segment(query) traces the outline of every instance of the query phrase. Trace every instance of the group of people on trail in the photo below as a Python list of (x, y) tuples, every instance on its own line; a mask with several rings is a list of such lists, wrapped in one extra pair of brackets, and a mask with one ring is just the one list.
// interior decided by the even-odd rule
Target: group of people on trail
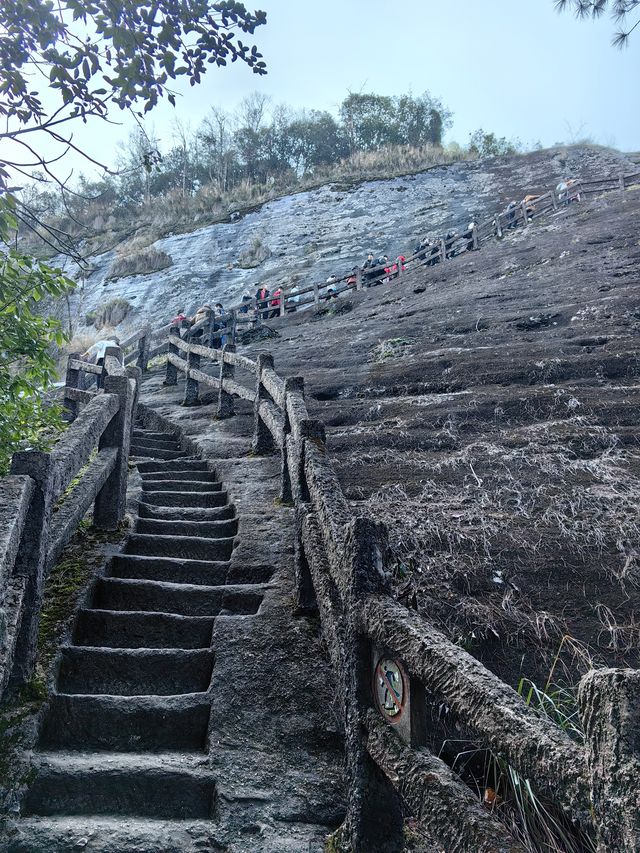
[(218, 302), (212, 307), (208, 302), (199, 307), (191, 319), (180, 309), (170, 322), (170, 326), (178, 328), (185, 331), (185, 337), (198, 338), (204, 337), (205, 326), (200, 324), (207, 320), (213, 320), (211, 331), (214, 333), (211, 346), (216, 349), (222, 348), (228, 341), (230, 335), (226, 334), (228, 318), (222, 303)]
[[(258, 311), (258, 316), (262, 319), (274, 318), (280, 315), (280, 308), (283, 295), (283, 289), (279, 284), (272, 294), (267, 287), (259, 284), (255, 294), (255, 304)], [(247, 315), (251, 301), (251, 297), (247, 294), (242, 297), (243, 305), (240, 310)]]

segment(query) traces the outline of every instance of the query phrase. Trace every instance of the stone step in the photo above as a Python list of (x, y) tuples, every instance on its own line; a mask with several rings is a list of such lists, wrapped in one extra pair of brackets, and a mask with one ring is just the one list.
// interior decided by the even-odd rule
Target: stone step
[[(123, 816), (115, 817), (97, 815), (93, 816), (62, 816), (42, 817), (32, 816), (21, 819), (18, 830), (7, 842), (6, 853), (76, 853), (85, 849), (94, 853), (195, 853), (224, 850), (227, 846), (216, 838), (215, 825), (211, 820), (181, 820), (173, 821), (147, 818)], [(317, 853), (314, 847), (310, 853)]]
[(238, 517), (233, 519), (217, 521), (180, 521), (160, 519), (138, 519), (135, 530), (136, 533), (175, 536), (223, 538), (236, 536), (238, 529)]
[(164, 582), (115, 578), (101, 578), (96, 585), (94, 596), (94, 608), (112, 611), (123, 610), (149, 611), (190, 616), (215, 616), (223, 614), (248, 615), (257, 613), (265, 591), (258, 585), (243, 585), (209, 586), (194, 584), (180, 584)]
[(220, 507), (197, 507), (163, 506), (152, 505), (142, 502), (138, 503), (138, 518), (148, 518), (178, 521), (205, 521), (228, 520), (236, 516), (235, 504), (230, 504)]
[(84, 608), (78, 611), (73, 634), (73, 642), (79, 645), (106, 648), (150, 648), (189, 649), (210, 648), (214, 621), (213, 617), (191, 617), (175, 614), (132, 611), (111, 611)]
[(155, 480), (143, 479), (143, 498), (146, 493), (151, 492), (159, 492), (166, 491), (173, 492), (177, 491), (182, 492), (189, 492), (206, 493), (220, 491), (222, 490), (222, 483), (218, 481), (204, 481), (184, 480), (176, 478), (171, 480)]
[(178, 440), (178, 436), (177, 433), (171, 432), (163, 432), (145, 429), (136, 426), (131, 434), (135, 437), (142, 437), (152, 439), (160, 439), (158, 440), (171, 439)]
[(216, 794), (215, 778), (202, 756), (197, 754), (150, 754), (87, 753), (79, 754), (59, 752), (36, 754), (34, 762), (35, 779), (28, 792), (24, 810), (27, 815), (51, 816), (56, 815), (121, 815), (182, 820), (187, 819), (213, 819)]
[(191, 694), (180, 696), (161, 697), (138, 696), (128, 697), (101, 695), (69, 695), (56, 693), (51, 696), (40, 735), (39, 747), (44, 750), (69, 749), (75, 751), (104, 751), (131, 752), (147, 751), (151, 752), (205, 750), (211, 698), (206, 694)]
[(196, 470), (192, 471), (188, 470), (182, 471), (158, 471), (140, 472), (143, 484), (149, 481), (167, 481), (171, 482), (175, 480), (182, 482), (188, 481), (205, 482), (217, 482), (217, 477), (215, 471), (211, 470)]
[(143, 458), (150, 457), (162, 460), (175, 460), (188, 457), (188, 455), (185, 451), (177, 450), (171, 450), (156, 448), (149, 448), (132, 443), (130, 450), (130, 456)]
[(209, 471), (209, 463), (198, 458), (190, 457), (186, 457), (179, 460), (156, 460), (142, 461), (137, 463), (138, 471), (142, 474), (150, 472), (166, 472), (189, 471)]
[(216, 539), (196, 536), (164, 535), (141, 533), (132, 533), (128, 538), (123, 553), (153, 556), (181, 557), (189, 559), (221, 561), (228, 560), (231, 556), (235, 541), (234, 537), (228, 537)]
[(151, 439), (143, 437), (132, 436), (132, 441), (136, 446), (151, 449), (182, 450), (180, 441), (174, 438), (167, 437), (163, 439)]
[(159, 506), (166, 506), (191, 507), (195, 506), (208, 507), (216, 507), (223, 506), (227, 503), (228, 497), (226, 490), (215, 492), (201, 493), (174, 491), (144, 491), (144, 503)]
[(186, 560), (179, 558), (162, 558), (137, 555), (119, 555), (111, 558), (106, 572), (109, 576), (118, 578), (162, 581), (171, 583), (212, 586), (228, 584), (238, 585), (261, 584), (268, 582), (273, 574), (273, 567), (266, 565), (231, 566), (230, 562), (214, 562), (194, 560)]
[(214, 663), (214, 653), (208, 649), (191, 650), (173, 649), (120, 649), (70, 646), (63, 649), (57, 679), (57, 689), (63, 694), (106, 694), (123, 696), (144, 695), (172, 695), (206, 692), (209, 686)]

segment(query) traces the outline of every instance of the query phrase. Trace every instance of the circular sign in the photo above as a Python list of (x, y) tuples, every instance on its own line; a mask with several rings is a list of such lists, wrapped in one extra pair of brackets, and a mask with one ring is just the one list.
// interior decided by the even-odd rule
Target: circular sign
[(400, 665), (391, 658), (383, 657), (377, 663), (374, 674), (374, 695), (378, 709), (387, 720), (392, 723), (397, 723), (402, 716), (406, 702), (407, 697), (406, 678)]

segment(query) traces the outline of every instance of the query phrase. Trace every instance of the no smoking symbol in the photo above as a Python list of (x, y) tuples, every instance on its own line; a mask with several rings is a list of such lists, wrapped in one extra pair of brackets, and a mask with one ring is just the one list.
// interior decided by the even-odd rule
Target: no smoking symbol
[(400, 665), (390, 658), (382, 657), (375, 668), (374, 679), (374, 694), (377, 706), (384, 717), (393, 723), (397, 723), (403, 715), (407, 694), (405, 676)]

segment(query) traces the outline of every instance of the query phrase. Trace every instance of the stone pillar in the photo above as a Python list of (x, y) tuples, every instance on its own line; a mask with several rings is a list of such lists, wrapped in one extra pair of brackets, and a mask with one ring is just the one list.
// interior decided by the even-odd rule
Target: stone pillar
[(360, 291), (363, 289), (362, 272), (361, 268), (359, 266), (356, 271), (356, 291)]
[(146, 325), (144, 328), (142, 337), (138, 340), (138, 351), (137, 366), (140, 370), (143, 373), (147, 372), (148, 368), (149, 355), (152, 331), (150, 326)]
[(232, 343), (227, 343), (223, 348), (221, 354), (219, 380), (218, 404), (217, 406), (216, 417), (220, 419), (228, 418), (234, 416), (235, 410), (234, 397), (224, 389), (224, 379), (234, 380), (235, 376), (235, 366), (224, 361), (224, 355), (227, 353), (235, 353), (237, 347)]
[(404, 272), (403, 267), (403, 263), (400, 259), (400, 257), (398, 257), (397, 262), (396, 260), (398, 275), (398, 279), (402, 279)]
[(404, 847), (402, 807), (397, 793), (383, 772), (369, 756), (363, 738), (365, 715), (373, 703), (371, 662), (372, 656), (372, 645), (370, 640), (359, 633), (354, 616), (354, 604), (366, 595), (386, 591), (388, 584), (385, 574), (386, 532), (384, 526), (367, 518), (359, 517), (349, 522), (346, 529), (344, 568), (349, 580), (350, 600), (346, 602), (347, 632), (344, 681), (345, 701), (345, 738), (348, 793), (347, 830), (354, 853), (400, 853)]
[(477, 226), (474, 224), (471, 232), (471, 236), (472, 246), (473, 250), (477, 250), (480, 248), (480, 244)]
[(528, 223), (528, 219), (527, 208), (526, 203), (523, 201), (520, 206), (523, 219), (523, 225), (526, 225)]
[(142, 372), (140, 368), (136, 366), (130, 365), (126, 367), (126, 373), (128, 377), (134, 381), (133, 397), (132, 401), (130, 422), (131, 420), (131, 433), (133, 433), (135, 423), (140, 390), (142, 377)]
[(252, 449), (255, 454), (260, 455), (271, 453), (274, 449), (274, 443), (272, 435), (268, 428), (261, 419), (259, 410), (261, 402), (270, 398), (262, 382), (262, 373), (264, 369), (268, 367), (273, 368), (274, 364), (273, 356), (269, 354), (259, 354), (257, 360), (257, 374), (256, 397), (254, 404), (254, 432), (252, 445)]
[(446, 244), (444, 240), (440, 240), (439, 243), (439, 248), (440, 262), (442, 262), (446, 261)]
[[(163, 385), (174, 386), (177, 384), (177, 367), (167, 360), (165, 381), (164, 379)], [(171, 326), (169, 330), (169, 338), (168, 353), (176, 355), (178, 354), (178, 348), (172, 342), (172, 337), (180, 337), (180, 329), (176, 326)]]
[(191, 369), (200, 369), (200, 354), (194, 352), (190, 349), (187, 355), (187, 367), (183, 403), (184, 407), (200, 405), (199, 396), (199, 384), (198, 380), (192, 377), (190, 373)]
[[(291, 474), (289, 467), (287, 449), (287, 438), (291, 433), (291, 426), (287, 409), (287, 399), (290, 394), (295, 393), (299, 395), (304, 399), (304, 379), (301, 377), (290, 377), (285, 380), (285, 390), (284, 395), (285, 399), (284, 412), (284, 438), (282, 452), (281, 475), (281, 486), (280, 499), (287, 504), (293, 502), (293, 494), (291, 478)], [(294, 472), (295, 477), (298, 472)]]
[(120, 405), (118, 411), (109, 423), (99, 441), (98, 450), (115, 447), (119, 450), (114, 468), (95, 500), (94, 509), (94, 526), (103, 530), (115, 530), (125, 514), (128, 471), (128, 461), (130, 444), (132, 407), (134, 391), (131, 386), (129, 376), (106, 376), (104, 391), (108, 394), (115, 394), (119, 397)]
[(551, 200), (553, 208), (554, 211), (558, 210), (558, 200), (556, 195), (556, 191), (553, 187), (550, 192)]
[(625, 192), (625, 177), (624, 173), (620, 173), (618, 178), (619, 186), (620, 191), (623, 193)]
[(35, 488), (23, 532), (20, 546), (12, 574), (26, 578), (22, 618), (15, 647), (14, 662), (8, 685), (8, 692), (14, 692), (24, 685), (32, 675), (36, 659), (37, 643), (45, 575), (51, 513), (55, 497), (55, 465), (49, 453), (38, 451), (22, 451), (13, 454), (10, 474), (26, 474), (35, 481)]
[(591, 670), (580, 682), (578, 696), (585, 733), (585, 747), (593, 810), (598, 839), (598, 853), (637, 853), (640, 836), (640, 669), (612, 669)]
[[(65, 387), (76, 389), (80, 388), (80, 370), (69, 366), (71, 360), (81, 360), (81, 353), (71, 353), (68, 358), (65, 382)], [(70, 415), (71, 421), (77, 417), (79, 410), (79, 401), (69, 399), (65, 396), (63, 403), (64, 407)]]

